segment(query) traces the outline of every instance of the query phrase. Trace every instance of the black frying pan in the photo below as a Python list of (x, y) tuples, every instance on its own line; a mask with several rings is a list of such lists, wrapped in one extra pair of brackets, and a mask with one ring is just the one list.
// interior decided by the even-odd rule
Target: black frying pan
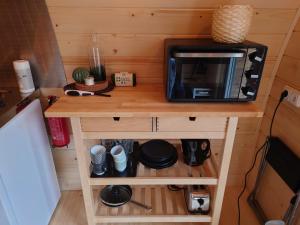
[(131, 199), (132, 195), (132, 190), (130, 186), (126, 185), (110, 185), (103, 188), (100, 193), (100, 199), (103, 204), (109, 207), (118, 207), (123, 205), (129, 202), (139, 206), (145, 209), (149, 210), (153, 209), (151, 207)]

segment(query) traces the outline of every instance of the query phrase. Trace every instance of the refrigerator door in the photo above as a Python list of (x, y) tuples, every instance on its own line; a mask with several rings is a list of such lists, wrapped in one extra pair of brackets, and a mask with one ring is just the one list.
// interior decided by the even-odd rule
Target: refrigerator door
[(35, 100), (3, 126), (0, 130), (0, 201), (10, 225), (46, 225), (48, 224), (60, 197), (60, 193), (49, 142), (44, 122), (41, 106), (39, 100)]

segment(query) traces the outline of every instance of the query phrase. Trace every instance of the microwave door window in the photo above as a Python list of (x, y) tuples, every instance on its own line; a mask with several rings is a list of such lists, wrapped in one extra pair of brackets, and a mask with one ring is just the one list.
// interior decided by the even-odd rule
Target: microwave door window
[(180, 94), (182, 93), (181, 97), (187, 98), (198, 99), (219, 99), (224, 97), (226, 77), (228, 72), (229, 62), (230, 64), (230, 58), (199, 58), (195, 59), (189, 59), (182, 60), (178, 69), (179, 74), (177, 74), (177, 78), (176, 82), (177, 86), (176, 88)]

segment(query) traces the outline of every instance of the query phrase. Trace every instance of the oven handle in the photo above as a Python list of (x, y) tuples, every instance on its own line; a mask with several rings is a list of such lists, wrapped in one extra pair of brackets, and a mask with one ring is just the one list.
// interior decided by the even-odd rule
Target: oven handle
[(195, 53), (187, 53), (181, 52), (179, 53), (175, 53), (175, 57), (182, 58), (240, 58), (244, 57), (244, 53), (239, 52), (233, 53), (220, 52), (216, 53), (207, 53), (201, 52)]

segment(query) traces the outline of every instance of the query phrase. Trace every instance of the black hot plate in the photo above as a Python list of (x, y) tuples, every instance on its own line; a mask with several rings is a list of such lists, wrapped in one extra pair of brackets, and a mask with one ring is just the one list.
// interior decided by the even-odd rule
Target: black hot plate
[(162, 140), (151, 140), (141, 145), (139, 159), (141, 163), (148, 167), (156, 169), (160, 169), (164, 168), (169, 167), (176, 163), (178, 158), (176, 149), (173, 145), (166, 141)]

